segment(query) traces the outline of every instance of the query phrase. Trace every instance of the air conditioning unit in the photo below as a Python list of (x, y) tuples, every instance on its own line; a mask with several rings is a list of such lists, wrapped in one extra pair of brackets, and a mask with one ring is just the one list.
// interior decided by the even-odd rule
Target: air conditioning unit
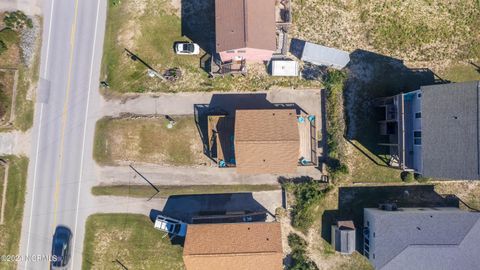
[(379, 209), (386, 211), (397, 211), (398, 209), (397, 205), (394, 203), (381, 203), (383, 204), (379, 204)]

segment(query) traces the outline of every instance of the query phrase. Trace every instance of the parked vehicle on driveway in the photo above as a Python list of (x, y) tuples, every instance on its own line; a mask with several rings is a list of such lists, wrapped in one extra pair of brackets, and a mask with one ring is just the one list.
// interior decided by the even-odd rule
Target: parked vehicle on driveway
[(52, 254), (51, 269), (65, 269), (68, 265), (71, 254), (71, 242), (72, 234), (70, 229), (64, 226), (60, 225), (56, 227), (52, 243)]
[(181, 55), (197, 55), (200, 53), (200, 49), (199, 45), (195, 43), (185, 42), (179, 42), (174, 45), (175, 50), (175, 53)]
[(158, 215), (155, 222), (154, 227), (155, 228), (159, 230), (163, 231), (174, 236), (176, 236), (185, 237), (186, 235), (187, 228), (187, 224), (181, 221), (160, 215)]

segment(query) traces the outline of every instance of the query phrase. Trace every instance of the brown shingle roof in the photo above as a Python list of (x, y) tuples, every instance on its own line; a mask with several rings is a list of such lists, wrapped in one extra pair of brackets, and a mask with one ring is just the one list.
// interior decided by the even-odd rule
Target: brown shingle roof
[(276, 50), (275, 23), (275, 0), (215, 0), (216, 47), (217, 52), (245, 48), (254, 48), (268, 50)]
[(281, 228), (279, 222), (265, 223), (257, 223), (217, 224), (198, 224), (188, 225), (186, 238), (184, 246), (183, 256), (185, 264), (187, 270), (218, 270), (222, 269), (237, 270), (257, 269), (268, 270), (277, 270), (282, 269), (282, 263), (283, 253), (281, 239)]
[(237, 172), (242, 173), (294, 173), (297, 167), (299, 156), (299, 136), (296, 112), (294, 109), (275, 109), (271, 110), (237, 110), (235, 117), (235, 153)]

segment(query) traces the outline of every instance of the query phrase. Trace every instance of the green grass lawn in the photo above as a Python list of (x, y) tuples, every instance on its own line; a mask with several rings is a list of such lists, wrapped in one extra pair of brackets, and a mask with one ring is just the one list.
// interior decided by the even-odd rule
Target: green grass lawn
[(103, 118), (97, 122), (94, 147), (94, 158), (100, 165), (114, 165), (122, 162), (145, 162), (158, 164), (181, 165), (195, 165), (204, 162), (206, 158), (203, 154), (203, 148), (201, 140), (199, 136), (193, 116), (175, 116), (176, 124), (170, 129), (167, 128), (168, 121), (163, 117), (149, 118)]
[[(24, 207), (27, 174), (28, 168), (28, 158), (24, 157), (7, 156), (3, 159), (7, 159), (10, 165), (8, 177), (9, 177), (7, 190), (5, 212), (5, 224), (0, 226), (0, 255), (13, 255), (18, 254)], [(0, 269), (16, 269), (16, 262), (0, 262)], [(3, 184), (3, 174), (0, 180)], [(2, 185), (1, 194), (3, 193), (3, 187)]]
[(169, 270), (184, 269), (182, 257), (182, 247), (179, 245), (172, 245), (168, 237), (163, 238), (163, 233), (153, 228), (153, 224), (147, 216), (135, 214), (96, 214), (89, 217), (86, 224), (82, 268), (83, 270), (94, 269), (122, 269), (116, 260), (120, 261), (128, 269), (164, 269)]
[[(109, 0), (108, 15), (105, 38), (102, 71), (111, 88), (121, 92), (145, 92), (156, 88), (161, 89), (168, 89), (172, 86), (155, 78), (148, 78), (145, 66), (138, 61), (134, 62), (125, 55), (125, 48), (130, 50), (154, 68), (158, 70), (175, 67), (190, 69), (199, 65), (199, 56), (176, 56), (173, 51), (173, 42), (186, 40), (181, 34), (181, 22), (177, 16), (167, 13), (167, 9), (160, 7), (168, 4), (164, 1), (140, 1), (149, 6), (142, 15), (138, 14), (136, 9), (132, 7), (133, 1), (121, 1)], [(203, 76), (199, 71), (194, 71), (196, 81)]]
[(363, 182), (372, 183), (379, 182), (377, 183), (388, 182), (401, 182), (400, 174), (401, 172), (400, 170), (387, 166), (382, 159), (377, 156), (371, 152), (364, 146), (359, 143), (360, 142), (354, 140), (352, 143), (355, 146), (350, 156), (351, 160), (352, 160), (350, 169), (351, 173), (350, 175), (352, 182)]
[[(463, 82), (467, 81), (480, 80), (480, 69), (477, 70), (472, 64), (468, 64), (462, 63), (464, 64), (455, 64), (450, 66), (440, 73), (440, 75), (443, 79), (448, 80), (454, 82)], [(477, 61), (473, 63), (480, 66), (480, 61)]]
[[(194, 194), (208, 194), (227, 193), (250, 192), (267, 191), (280, 189), (280, 185), (271, 185), (264, 184), (260, 185), (198, 185), (176, 186), (157, 185), (156, 187), (161, 191), (157, 196), (164, 196)], [(98, 196), (107, 195), (137, 197), (151, 197), (156, 191), (151, 186), (143, 185), (116, 185), (114, 186), (96, 186), (92, 188), (92, 194)]]

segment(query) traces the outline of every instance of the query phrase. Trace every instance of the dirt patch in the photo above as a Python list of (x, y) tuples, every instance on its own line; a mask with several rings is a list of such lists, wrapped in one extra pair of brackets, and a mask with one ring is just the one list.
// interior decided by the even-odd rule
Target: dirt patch
[(135, 38), (135, 33), (138, 33), (139, 29), (138, 25), (133, 20), (129, 20), (126, 24), (125, 27), (120, 30), (118, 34), (117, 40), (119, 44), (121, 44), (127, 48), (134, 48), (135, 46), (135, 41), (134, 36)]

